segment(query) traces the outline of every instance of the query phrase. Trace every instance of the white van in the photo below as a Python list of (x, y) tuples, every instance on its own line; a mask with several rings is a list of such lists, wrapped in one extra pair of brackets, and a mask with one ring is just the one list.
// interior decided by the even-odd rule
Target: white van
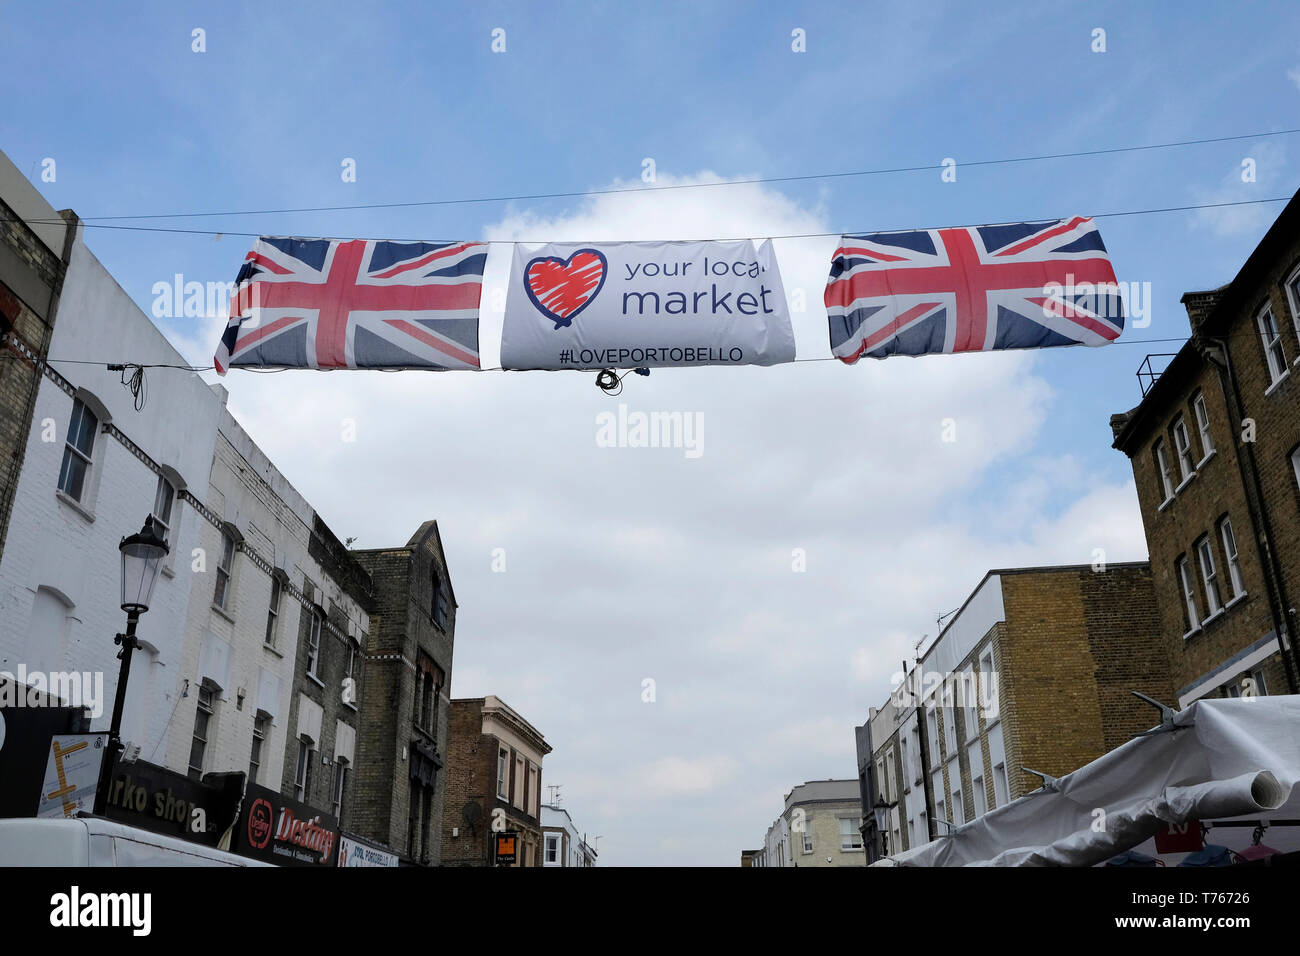
[(0, 819), (0, 867), (122, 867), (155, 866), (163, 867), (216, 866), (258, 867), (270, 864), (97, 817), (86, 817), (65, 820), (28, 818)]

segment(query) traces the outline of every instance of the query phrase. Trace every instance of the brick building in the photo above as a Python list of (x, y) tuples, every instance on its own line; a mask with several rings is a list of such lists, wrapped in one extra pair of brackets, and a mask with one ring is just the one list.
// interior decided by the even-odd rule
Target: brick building
[[(1130, 694), (1135, 690), (1171, 704), (1174, 691), (1154, 600), (1150, 565), (1143, 563), (1111, 564), (1103, 570), (1074, 566), (990, 571), (887, 700), (856, 733), (860, 777), (856, 784), (870, 793), (863, 833), (874, 840), (867, 857), (914, 848), (942, 834), (945, 822), (959, 826), (1038, 788), (1040, 779), (1019, 769), (1025, 767), (1056, 777), (1078, 768), (1159, 722), (1155, 710)], [(878, 810), (883, 826), (874, 825)]]
[(340, 829), (352, 831), (367, 802), (359, 784), (362, 756), (358, 751), (357, 736), (361, 725), (360, 710), (365, 700), (361, 661), (371, 641), (365, 628), (372, 627), (368, 613), (376, 601), (370, 576), (314, 511), (307, 542), (307, 559), (298, 582), (287, 578), (286, 568), (277, 576), (286, 590), (299, 589), (307, 611), (298, 615), (296, 635), (291, 629), (287, 636), (295, 658), (288, 726), (292, 737), (284, 756), (279, 790), (310, 806), (324, 810), (339, 818)]
[(371, 575), (375, 590), (375, 613), (372, 619), (372, 646), (366, 657), (362, 690), (358, 815), (352, 820), (358, 833), (391, 846), (411, 862), (437, 866), (442, 860), (442, 830), (450, 682), (457, 606), (436, 521), (426, 521), (402, 548), (353, 551), (355, 558)]
[(447, 865), (490, 866), (490, 837), (496, 820), (500, 829), (518, 832), (520, 845), (515, 866), (541, 866), (542, 839), (540, 815), (542, 759), (552, 750), (538, 730), (496, 696), (450, 701), (446, 794), (442, 819), (442, 862)]
[(0, 554), (3, 554), (11, 509), (24, 459), (41, 373), (33, 358), (40, 361), (47, 357), (61, 289), (76, 232), (76, 218), (70, 212), (56, 213), (4, 154), (0, 152)]
[(1148, 356), (1138, 376), (1143, 385), (1143, 401), (1129, 412), (1111, 416), (1115, 447), (1131, 459), (1149, 549), (1162, 634), (1173, 671), (1177, 702), (1182, 707), (1201, 697), (1297, 692), (1296, 650), (1286, 651), (1286, 635), (1296, 633), (1296, 597), (1300, 592), (1300, 388), (1291, 372), (1300, 360), (1300, 197), (1297, 193), (1231, 282), (1213, 291), (1188, 293), (1183, 297), (1193, 336), (1174, 356)]
[(762, 851), (744, 851), (751, 855), (747, 863), (742, 853), (742, 866), (809, 867), (862, 866), (864, 859), (861, 833), (863, 810), (857, 780), (829, 780), (806, 781), (785, 794), (783, 811), (768, 830)]
[(541, 827), (543, 840), (541, 865), (545, 867), (590, 867), (595, 865), (597, 854), (594, 848), (579, 831), (571, 816), (565, 808), (556, 805), (544, 804), (541, 808)]

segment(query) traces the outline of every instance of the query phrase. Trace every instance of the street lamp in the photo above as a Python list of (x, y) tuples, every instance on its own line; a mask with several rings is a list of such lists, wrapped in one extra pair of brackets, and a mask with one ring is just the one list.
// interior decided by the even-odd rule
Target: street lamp
[(148, 611), (162, 562), (169, 550), (165, 541), (155, 533), (153, 518), (150, 514), (139, 533), (123, 538), (119, 546), (121, 557), (121, 609), (127, 612), (127, 628), (125, 634), (116, 635), (114, 641), (122, 646), (117, 656), (121, 661), (107, 749), (101, 765), (100, 779), (95, 802), (95, 814), (104, 815), (110, 786), (118, 755), (122, 749), (120, 731), (133, 650), (137, 647), (136, 629), (140, 615)]

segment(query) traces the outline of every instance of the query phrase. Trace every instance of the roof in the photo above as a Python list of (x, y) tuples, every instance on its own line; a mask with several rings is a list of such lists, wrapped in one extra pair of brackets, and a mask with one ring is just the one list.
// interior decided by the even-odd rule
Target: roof
[(858, 779), (832, 779), (806, 782), (793, 788), (785, 798), (785, 806), (787, 810), (798, 805), (816, 802), (843, 802), (860, 803), (861, 797)]
[(1291, 247), (1300, 231), (1300, 190), (1289, 201), (1231, 281), (1213, 290), (1187, 292), (1180, 298), (1188, 310), (1193, 336), (1181, 348), (1138, 405), (1127, 412), (1112, 416), (1111, 423), (1115, 437), (1113, 447), (1128, 454), (1138, 435), (1145, 435), (1147, 420), (1153, 409), (1161, 407), (1189, 375), (1205, 363), (1196, 344), (1200, 339), (1223, 337), (1231, 324), (1246, 310), (1253, 310), (1259, 295), (1258, 288), (1282, 252)]

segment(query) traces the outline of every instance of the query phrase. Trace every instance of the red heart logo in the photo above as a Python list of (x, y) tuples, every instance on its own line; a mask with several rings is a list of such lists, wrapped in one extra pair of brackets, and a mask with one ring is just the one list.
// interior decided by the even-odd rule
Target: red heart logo
[(603, 286), (607, 272), (607, 260), (603, 253), (595, 249), (585, 248), (575, 251), (566, 261), (556, 257), (538, 257), (528, 262), (524, 274), (524, 286), (529, 298), (538, 309), (555, 323), (555, 330), (571, 325), (573, 319), (592, 302)]

